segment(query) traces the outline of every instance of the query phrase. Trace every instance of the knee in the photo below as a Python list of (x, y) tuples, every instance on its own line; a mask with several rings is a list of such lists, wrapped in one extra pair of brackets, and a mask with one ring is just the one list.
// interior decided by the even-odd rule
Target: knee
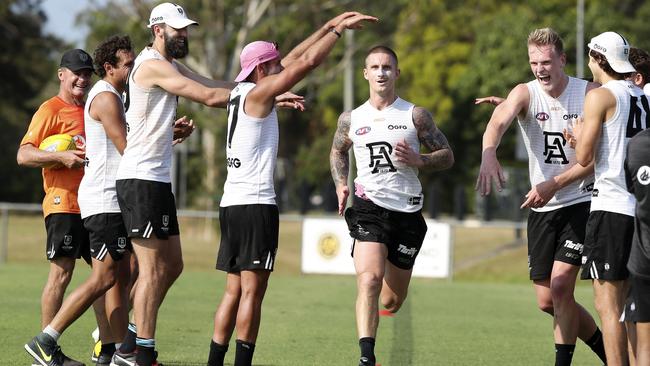
[(106, 293), (109, 289), (115, 285), (116, 281), (116, 277), (115, 272), (109, 271), (104, 273), (95, 275), (96, 276), (91, 277), (91, 283), (92, 291), (97, 294), (102, 294)]
[[(74, 269), (74, 259), (72, 259), (72, 264), (66, 262), (65, 261), (63, 265), (59, 265), (51, 268), (48, 281), (50, 286), (58, 288), (66, 288), (71, 280)], [(60, 262), (56, 264), (62, 264)]]
[(181, 274), (184, 268), (184, 264), (181, 258), (180, 260), (175, 261), (169, 265), (167, 272), (168, 277), (170, 281), (170, 282), (174, 282)]
[(573, 294), (573, 282), (566, 278), (560, 277), (551, 280), (550, 290), (552, 299), (554, 304), (563, 304), (567, 301), (571, 299)]
[(359, 274), (358, 275), (357, 281), (359, 292), (362, 293), (370, 293), (372, 294), (377, 293), (381, 290), (382, 282), (382, 277), (375, 273), (369, 272), (364, 272)]
[(544, 298), (542, 299), (538, 299), (538, 308), (543, 312), (547, 313), (551, 315), (554, 315), (554, 308), (552, 299), (548, 298)]
[(395, 294), (388, 295), (381, 295), (381, 302), (384, 308), (392, 313), (396, 313), (400, 309), (406, 298), (406, 295), (402, 296), (399, 296)]

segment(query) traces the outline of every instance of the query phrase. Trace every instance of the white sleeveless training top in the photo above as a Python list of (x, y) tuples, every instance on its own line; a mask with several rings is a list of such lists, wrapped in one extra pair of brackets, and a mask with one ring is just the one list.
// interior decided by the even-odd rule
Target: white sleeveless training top
[(257, 118), (246, 115), (244, 108), (247, 94), (255, 87), (255, 83), (241, 82), (231, 91), (228, 107), (228, 125), (226, 141), (227, 177), (224, 187), (224, 193), (219, 206), (224, 207), (236, 205), (259, 204), (276, 204), (273, 178), (277, 157), (279, 137), (278, 121), (275, 106), (267, 117)]
[[(587, 84), (585, 80), (570, 77), (566, 87), (558, 98), (553, 98), (542, 89), (537, 80), (530, 81), (526, 85), (530, 95), (530, 101), (526, 116), (518, 121), (529, 158), (529, 174), (531, 187), (561, 174), (577, 163), (575, 152), (563, 135), (563, 129), (571, 129), (572, 120), (583, 114), (583, 107)], [(531, 209), (538, 212), (546, 212), (578, 203), (589, 201), (593, 184), (593, 174), (581, 180), (576, 181), (559, 190), (544, 207)]]
[(357, 169), (357, 176), (355, 180), (355, 194), (362, 197), (366, 197), (379, 206), (390, 210), (402, 212), (416, 212), (422, 208), (423, 196), (421, 184), (418, 178), (418, 169), (398, 162), (394, 150), (397, 143), (403, 140), (415, 151), (419, 153), (420, 145), (416, 129), (413, 123), (413, 111), (414, 105), (398, 97), (393, 104), (381, 110), (377, 110), (368, 101), (351, 112), (351, 119), (349, 137), (353, 143)]
[(613, 116), (603, 123), (601, 136), (596, 147), (595, 162), (594, 170), (596, 179), (592, 196), (591, 211), (605, 211), (634, 216), (635, 198), (627, 189), (624, 170), (624, 163), (628, 141), (637, 133), (649, 127), (646, 122), (648, 114), (648, 100), (642, 90), (629, 81), (621, 80), (612, 80), (601, 86), (612, 92), (616, 99), (616, 110)]
[(116, 176), (121, 156), (113, 143), (104, 130), (103, 124), (90, 116), (89, 111), (95, 97), (102, 92), (114, 93), (121, 101), (121, 96), (111, 84), (103, 80), (98, 80), (89, 92), (84, 110), (84, 118), (86, 138), (86, 147), (85, 151), (86, 163), (84, 174), (79, 187), (78, 196), (78, 202), (81, 212), (81, 217), (85, 218), (93, 215), (105, 213), (119, 213), (120, 209), (117, 200), (115, 184)]
[[(127, 99), (125, 103), (127, 127), (127, 146), (122, 157), (118, 171), (117, 179), (140, 179), (167, 183), (171, 182), (172, 145), (173, 138), (173, 125), (175, 118), (178, 97), (157, 86), (148, 89), (137, 85), (133, 78), (142, 63), (149, 60), (158, 59), (166, 62), (165, 58), (153, 48), (146, 47), (135, 60), (133, 69), (129, 75)], [(172, 61), (172, 66), (176, 68), (176, 64)]]

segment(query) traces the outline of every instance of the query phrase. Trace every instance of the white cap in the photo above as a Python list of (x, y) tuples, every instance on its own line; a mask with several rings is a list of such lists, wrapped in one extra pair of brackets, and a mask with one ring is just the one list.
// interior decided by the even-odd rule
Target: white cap
[(630, 46), (627, 40), (619, 34), (615, 32), (605, 32), (593, 38), (588, 45), (590, 49), (603, 54), (614, 71), (624, 74), (636, 71), (628, 59)]
[(188, 19), (184, 9), (178, 5), (170, 3), (162, 3), (152, 9), (147, 27), (150, 28), (156, 24), (166, 24), (176, 29), (181, 29), (193, 24), (198, 24), (196, 21)]

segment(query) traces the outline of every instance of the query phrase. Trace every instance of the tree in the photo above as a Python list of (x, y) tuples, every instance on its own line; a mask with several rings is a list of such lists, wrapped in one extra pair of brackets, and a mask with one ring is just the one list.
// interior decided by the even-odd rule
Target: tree
[(55, 76), (61, 49), (64, 45), (62, 41), (50, 35), (43, 34), (43, 28), (46, 18), (40, 7), (41, 0), (18, 0), (11, 2), (3, 2), (0, 6), (0, 43), (5, 46), (0, 56), (0, 78), (2, 82), (0, 88), (0, 123), (3, 127), (3, 132), (0, 136), (0, 163), (3, 167), (3, 176), (7, 177), (0, 186), (0, 201), (21, 202), (39, 202), (43, 195), (39, 169), (20, 169), (16, 163), (16, 154), (21, 140), (26, 132), (32, 115), (43, 101), (57, 92), (57, 80)]

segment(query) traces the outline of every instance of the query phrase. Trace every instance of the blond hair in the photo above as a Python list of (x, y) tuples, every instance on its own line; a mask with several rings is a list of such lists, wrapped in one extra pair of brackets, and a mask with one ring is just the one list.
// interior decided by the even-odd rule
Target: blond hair
[(563, 42), (560, 36), (552, 29), (547, 27), (547, 28), (536, 29), (531, 32), (528, 37), (528, 45), (542, 46), (553, 45), (555, 49), (558, 54), (562, 54), (564, 51), (563, 46)]

